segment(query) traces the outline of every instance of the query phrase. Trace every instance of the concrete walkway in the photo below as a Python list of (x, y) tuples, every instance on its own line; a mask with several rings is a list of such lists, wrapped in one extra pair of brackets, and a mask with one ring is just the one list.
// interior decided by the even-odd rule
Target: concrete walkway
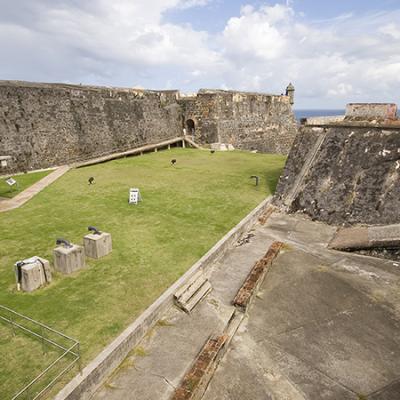
[(209, 280), (213, 288), (211, 292), (189, 315), (175, 308), (171, 310), (148, 336), (138, 349), (134, 350), (111, 379), (97, 392), (93, 399), (121, 400), (126, 399), (155, 400), (169, 399), (175, 389), (205, 343), (210, 335), (222, 333), (232, 315), (234, 308), (231, 303), (237, 292), (256, 261), (265, 254), (273, 240), (253, 238), (252, 244), (235, 247), (223, 260), (215, 265), (209, 275)]
[(67, 172), (71, 168), (68, 166), (61, 166), (45, 177), (11, 199), (3, 200), (0, 203), (0, 212), (3, 212), (18, 208), (24, 204), (45, 188), (55, 181)]
[(221, 333), (233, 312), (231, 301), (255, 262), (261, 258), (274, 240), (281, 240), (287, 243), (286, 249), (276, 259), (254, 302), (215, 374), (204, 397), (207, 400), (327, 399), (332, 400), (360, 399), (367, 395), (370, 400), (392, 400), (400, 398), (400, 278), (400, 267), (391, 261), (381, 260), (329, 250), (325, 247), (333, 236), (335, 229), (326, 225), (309, 221), (299, 217), (274, 213), (265, 225), (257, 224), (248, 240), (233, 248), (224, 259), (215, 265), (209, 276), (214, 291), (189, 315), (177, 309), (172, 309), (136, 350), (131, 354), (103, 387), (95, 394), (94, 399), (126, 400), (168, 399), (210, 335)]

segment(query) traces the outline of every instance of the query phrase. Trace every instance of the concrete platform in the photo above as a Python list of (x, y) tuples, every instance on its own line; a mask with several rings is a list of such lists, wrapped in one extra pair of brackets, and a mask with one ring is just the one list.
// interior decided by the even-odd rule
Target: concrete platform
[[(331, 228), (323, 225), (275, 214), (263, 234), (276, 236), (290, 244), (289, 250), (277, 259), (262, 286), (247, 317), (234, 338), (226, 356), (220, 365), (204, 397), (205, 400), (268, 399), (326, 399), (333, 400), (360, 399), (393, 400), (400, 399), (400, 300), (399, 296), (400, 268), (391, 262), (333, 252), (320, 247), (332, 232)], [(302, 236), (308, 239), (307, 244), (300, 242)]]
[(233, 248), (224, 259), (215, 265), (209, 276), (214, 291), (188, 315), (176, 309), (169, 312), (158, 326), (147, 337), (140, 347), (130, 355), (115, 374), (95, 395), (93, 399), (168, 399), (190, 366), (209, 335), (221, 332), (233, 311), (232, 300), (254, 264), (276, 239), (287, 244), (274, 263), (251, 306), (249, 312), (232, 341), (229, 349), (218, 368), (203, 398), (207, 400), (247, 400), (316, 399), (343, 400), (352, 399), (395, 400), (400, 398), (400, 265), (391, 261), (371, 258), (327, 249), (327, 245), (334, 235), (335, 228), (299, 217), (274, 213), (265, 225), (256, 224), (249, 242)]

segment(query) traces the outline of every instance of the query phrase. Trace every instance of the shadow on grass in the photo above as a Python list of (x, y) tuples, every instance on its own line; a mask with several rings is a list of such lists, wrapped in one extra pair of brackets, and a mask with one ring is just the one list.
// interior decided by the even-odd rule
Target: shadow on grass
[(269, 171), (264, 174), (264, 178), (266, 186), (271, 195), (274, 195), (280, 176), (282, 172), (282, 168), (280, 167)]

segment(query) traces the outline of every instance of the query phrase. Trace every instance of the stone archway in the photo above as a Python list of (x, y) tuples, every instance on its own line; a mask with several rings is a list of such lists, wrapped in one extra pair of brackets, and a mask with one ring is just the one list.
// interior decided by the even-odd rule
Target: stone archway
[(187, 134), (193, 136), (195, 135), (195, 123), (192, 119), (188, 119), (187, 121), (186, 119), (186, 126)]

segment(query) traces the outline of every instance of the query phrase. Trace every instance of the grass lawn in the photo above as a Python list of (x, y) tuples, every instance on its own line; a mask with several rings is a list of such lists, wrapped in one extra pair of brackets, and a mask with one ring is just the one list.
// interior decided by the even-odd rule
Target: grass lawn
[(0, 178), (0, 197), (11, 198), (15, 196), (53, 171), (47, 169), (47, 171), (43, 171), (12, 176), (18, 183), (18, 187), (11, 187), (5, 182), (6, 178)]
[[(0, 303), (52, 327), (80, 341), (84, 365), (99, 352), (226, 233), (268, 195), (273, 192), (285, 161), (284, 156), (242, 152), (211, 152), (189, 149), (174, 150), (146, 154), (140, 157), (128, 158), (70, 171), (19, 209), (0, 214)], [(47, 287), (31, 294), (15, 292), (14, 261), (37, 255), (51, 260), (56, 238), (61, 237), (80, 244), (89, 224), (112, 234), (114, 252), (100, 260), (87, 260), (88, 268), (67, 277), (54, 273), (54, 281)], [(0, 388), (1, 398), (7, 399), (25, 384), (49, 362), (31, 362), (30, 358), (39, 359), (35, 354), (39, 351), (27, 338), (15, 337), (0, 332), (0, 354), (12, 354), (15, 345), (25, 350), (15, 354), (15, 361), (0, 362)], [(129, 187), (140, 187), (143, 201), (136, 206), (127, 204)], [(260, 175), (260, 185), (256, 187), (250, 175)], [(88, 186), (87, 180), (92, 175), (97, 183)], [(171, 158), (178, 159), (175, 167), (170, 164)]]

